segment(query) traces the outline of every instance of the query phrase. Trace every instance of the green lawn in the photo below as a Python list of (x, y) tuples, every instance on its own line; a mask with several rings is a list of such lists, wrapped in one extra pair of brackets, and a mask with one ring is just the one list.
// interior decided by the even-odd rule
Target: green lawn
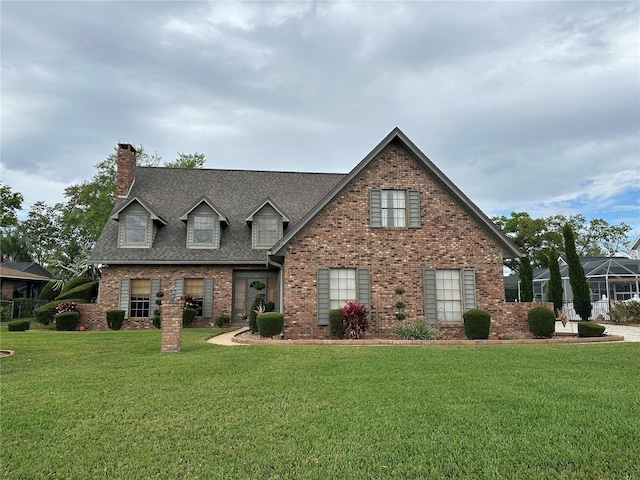
[(183, 350), (176, 354), (160, 354), (160, 331), (76, 332), (35, 331), (7, 332), (5, 326), (0, 334), (0, 348), (16, 350), (16, 355), (0, 359), (1, 479), (145, 479), (149, 478), (186, 479), (394, 479), (411, 478), (640, 479), (640, 344), (353, 347), (301, 346), (215, 346), (202, 341), (215, 330), (189, 329), (183, 332)]

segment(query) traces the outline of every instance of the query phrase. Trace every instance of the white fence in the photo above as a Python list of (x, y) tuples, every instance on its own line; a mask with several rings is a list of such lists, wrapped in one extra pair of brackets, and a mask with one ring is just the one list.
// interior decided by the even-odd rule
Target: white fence
[[(606, 295), (603, 295), (601, 300), (592, 303), (592, 311), (589, 320), (594, 320), (601, 316), (606, 320), (610, 320), (609, 312), (610, 302)], [(563, 314), (566, 314), (568, 319), (573, 321), (577, 321), (581, 320), (580, 316), (576, 313), (572, 302), (563, 302)], [(634, 295), (632, 299), (625, 301), (640, 301), (638, 295)]]

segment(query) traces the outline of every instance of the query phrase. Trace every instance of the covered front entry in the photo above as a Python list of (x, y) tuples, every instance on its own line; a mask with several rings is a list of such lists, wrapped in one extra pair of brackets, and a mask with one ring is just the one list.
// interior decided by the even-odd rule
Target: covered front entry
[[(278, 279), (278, 271), (234, 271), (233, 278), (233, 301), (232, 322), (237, 323), (246, 321), (255, 297), (261, 293), (265, 294), (267, 302), (273, 302), (277, 312), (280, 308), (279, 302)], [(263, 285), (265, 287), (260, 289)]]

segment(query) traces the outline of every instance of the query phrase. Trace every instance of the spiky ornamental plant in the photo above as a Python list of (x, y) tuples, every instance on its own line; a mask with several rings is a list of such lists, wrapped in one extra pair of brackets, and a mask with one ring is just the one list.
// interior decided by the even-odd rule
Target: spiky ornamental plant
[(520, 298), (522, 302), (532, 302), (534, 297), (533, 292), (533, 270), (528, 256), (525, 256), (520, 259), (520, 268), (519, 272), (520, 278)]
[(354, 301), (350, 301), (345, 305), (340, 308), (340, 309), (344, 315), (344, 321), (345, 333), (348, 338), (358, 339), (369, 327), (368, 314), (368, 309), (364, 306)]
[(573, 295), (573, 303), (574, 309), (583, 321), (588, 321), (592, 308), (591, 302), (590, 287), (576, 251), (574, 234), (570, 224), (565, 224), (563, 228), (563, 234), (565, 246), (565, 252), (567, 259), (570, 283)]
[(550, 276), (548, 284), (548, 298), (554, 305), (554, 310), (557, 312), (563, 309), (563, 291), (562, 280), (560, 272), (559, 265), (557, 260), (558, 256), (556, 251), (552, 250), (548, 258), (549, 272)]

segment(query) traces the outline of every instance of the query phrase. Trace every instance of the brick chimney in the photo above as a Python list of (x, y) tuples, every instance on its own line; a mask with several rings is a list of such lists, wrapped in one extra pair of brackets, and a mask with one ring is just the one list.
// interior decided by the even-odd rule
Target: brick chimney
[(136, 150), (132, 145), (119, 143), (117, 153), (116, 176), (116, 198), (120, 198), (127, 197), (134, 180), (134, 175), (136, 164)]

